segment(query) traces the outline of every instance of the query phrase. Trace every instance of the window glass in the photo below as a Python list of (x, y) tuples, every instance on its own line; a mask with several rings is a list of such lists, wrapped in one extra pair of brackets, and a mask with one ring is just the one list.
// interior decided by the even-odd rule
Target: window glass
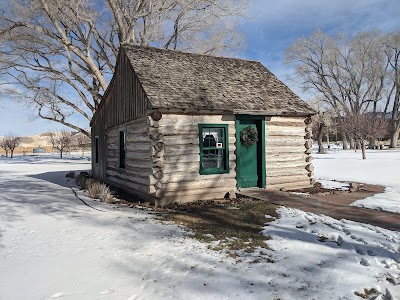
[(95, 162), (96, 164), (99, 163), (99, 137), (95, 137)]
[(199, 125), (201, 161), (200, 171), (202, 174), (213, 173), (223, 173), (228, 170), (227, 149), (227, 125), (212, 125), (203, 124)]
[(126, 131), (124, 130), (120, 130), (119, 133), (119, 145), (120, 143), (119, 152), (119, 167), (124, 169), (126, 165), (126, 161), (125, 157), (126, 153), (125, 147), (126, 141)]

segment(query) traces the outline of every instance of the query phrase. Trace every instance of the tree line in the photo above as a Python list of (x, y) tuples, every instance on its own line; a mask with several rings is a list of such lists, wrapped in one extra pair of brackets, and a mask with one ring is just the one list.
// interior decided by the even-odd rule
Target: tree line
[(329, 35), (318, 30), (309, 36), (298, 39), (286, 51), (285, 55), (286, 63), (294, 68), (294, 74), (292, 78), (301, 86), (303, 91), (313, 93), (316, 97), (318, 104), (316, 110), (320, 112), (314, 117), (316, 125), (317, 136), (334, 121), (345, 149), (349, 148), (354, 148), (357, 140), (365, 150), (364, 140), (370, 140), (370, 146), (374, 146), (374, 139), (389, 135), (391, 148), (397, 147), (400, 130), (400, 31), (385, 33), (374, 31), (361, 32), (353, 36), (343, 34)]
[(13, 158), (14, 152), (17, 147), (21, 144), (21, 138), (11, 132), (0, 139), (0, 147), (5, 151), (6, 155), (7, 158), (9, 153), (10, 153), (10, 157)]
[[(90, 148), (91, 141), (88, 136), (79, 132), (72, 132), (63, 130), (59, 132), (49, 132), (47, 140), (54, 150), (58, 150), (60, 153), (60, 158), (62, 158), (64, 152), (68, 151), (80, 149), (83, 157), (85, 154), (85, 149)], [(9, 133), (0, 139), (0, 146), (5, 152), (6, 157), (11, 156), (9, 157), (13, 158), (15, 149), (20, 146), (22, 142), (22, 138), (17, 135), (13, 133)]]

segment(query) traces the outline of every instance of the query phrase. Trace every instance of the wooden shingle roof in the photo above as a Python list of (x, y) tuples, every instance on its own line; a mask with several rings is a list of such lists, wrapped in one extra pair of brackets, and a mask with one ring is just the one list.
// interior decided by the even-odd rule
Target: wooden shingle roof
[(275, 114), (306, 115), (314, 112), (308, 105), (265, 67), (260, 62), (231, 58), (216, 57), (205, 55), (194, 54), (148, 47), (124, 45), (123, 50), (128, 58), (153, 108), (211, 110), (234, 111), (259, 111), (265, 114)]

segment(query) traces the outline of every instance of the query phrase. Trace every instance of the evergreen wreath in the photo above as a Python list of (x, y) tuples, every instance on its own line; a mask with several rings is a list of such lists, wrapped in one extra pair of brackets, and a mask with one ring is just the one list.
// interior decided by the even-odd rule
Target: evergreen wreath
[(241, 143), (248, 147), (258, 142), (258, 133), (256, 129), (250, 126), (246, 127), (240, 132), (240, 135)]

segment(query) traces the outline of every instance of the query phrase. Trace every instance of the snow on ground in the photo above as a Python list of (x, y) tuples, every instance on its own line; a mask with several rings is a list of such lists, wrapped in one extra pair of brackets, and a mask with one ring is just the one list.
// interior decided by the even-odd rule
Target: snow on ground
[(357, 153), (352, 150), (336, 150), (325, 154), (313, 154), (314, 159), (315, 177), (318, 181), (323, 180), (352, 181), (386, 186), (385, 193), (375, 195), (362, 200), (355, 201), (352, 205), (380, 210), (400, 213), (400, 150), (367, 150), (367, 160), (362, 160), (360, 149)]
[[(207, 245), (194, 240), (179, 226), (157, 220), (154, 214), (125, 206), (107, 205), (87, 198), (65, 177), (66, 171), (90, 169), (90, 161), (72, 158), (59, 159), (52, 157), (17, 157), (13, 159), (0, 158), (0, 299), (164, 299), (361, 299), (353, 293), (373, 288), (382, 293), (375, 299), (400, 299), (400, 233), (344, 220), (340, 221), (288, 208), (280, 208), (281, 218), (270, 223), (264, 228), (264, 233), (273, 237), (267, 242), (273, 250), (261, 250), (273, 258), (274, 262), (248, 263), (256, 257), (242, 252), (241, 262), (209, 249)], [(87, 207), (76, 197), (70, 186), (74, 189), (78, 196), (94, 208)]]
[(330, 189), (334, 189), (347, 190), (349, 189), (349, 185), (348, 183), (344, 183), (339, 181), (325, 180), (319, 179), (318, 182), (321, 183), (322, 188)]

